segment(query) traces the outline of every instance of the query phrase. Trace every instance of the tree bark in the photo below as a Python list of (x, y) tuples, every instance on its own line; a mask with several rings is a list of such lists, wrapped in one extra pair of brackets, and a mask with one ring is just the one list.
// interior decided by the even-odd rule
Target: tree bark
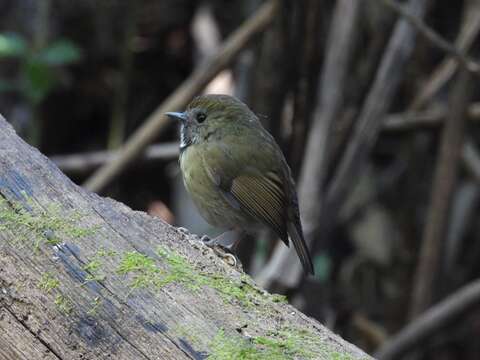
[(192, 236), (184, 234), (160, 220), (132, 210), (120, 203), (90, 193), (72, 183), (52, 162), (18, 138), (9, 124), (0, 116), (0, 359), (173, 359), (236, 358), (242, 354), (248, 354), (255, 358), (269, 357), (294, 359), (369, 358), (368, 356), (281, 300), (257, 287), (249, 277), (229, 265)]

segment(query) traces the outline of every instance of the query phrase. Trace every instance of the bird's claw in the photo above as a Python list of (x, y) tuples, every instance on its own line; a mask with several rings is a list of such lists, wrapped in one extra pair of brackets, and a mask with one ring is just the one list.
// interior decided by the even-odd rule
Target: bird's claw
[(204, 235), (199, 239), (203, 244), (212, 249), (215, 254), (221, 258), (229, 265), (233, 267), (237, 268), (241, 270), (243, 269), (241, 262), (228, 246), (224, 246), (219, 240), (219, 238), (215, 238), (211, 239), (208, 235)]
[(224, 246), (215, 241), (215, 239), (209, 239), (207, 236), (207, 241), (205, 241), (205, 237), (202, 238), (203, 243), (208, 247), (213, 250), (214, 253), (229, 265), (240, 270), (244, 269), (243, 268), (241, 263), (237, 256), (227, 247)]
[(230, 253), (225, 253), (223, 259), (227, 264), (233, 267), (237, 268), (242, 269), (242, 265), (239, 259), (234, 255)]
[(239, 258), (228, 249), (220, 245), (217, 244), (213, 246), (206, 245), (209, 246), (214, 252), (217, 256), (218, 256), (229, 265), (242, 271), (243, 267)]
[(205, 235), (204, 235), (200, 237), (200, 241), (207, 246), (212, 247), (218, 245), (216, 238), (211, 239), (209, 236)]
[(187, 228), (183, 227), (176, 227), (177, 231), (183, 235), (187, 236), (191, 235), (190, 231)]
[(195, 234), (191, 234), (189, 230), (183, 227), (177, 227), (177, 231), (186, 236), (194, 237), (196, 241), (195, 247), (198, 248), (197, 244), (201, 244), (209, 248), (218, 256), (229, 265), (238, 269), (242, 271), (243, 267), (240, 261), (236, 255), (232, 251), (228, 246), (224, 246), (220, 240), (219, 242), (219, 238), (215, 238), (211, 239), (208, 235), (204, 235), (200, 237)]

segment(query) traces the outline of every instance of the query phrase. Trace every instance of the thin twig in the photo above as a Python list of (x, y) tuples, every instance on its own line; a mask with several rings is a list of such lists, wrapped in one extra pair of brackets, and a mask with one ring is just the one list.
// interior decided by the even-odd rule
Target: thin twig
[(420, 34), (435, 46), (454, 57), (461, 65), (471, 72), (476, 74), (480, 74), (480, 65), (477, 61), (473, 60), (466, 55), (464, 51), (457, 48), (428, 26), (420, 19), (401, 5), (400, 5), (393, 0), (379, 0), (391, 9), (400, 15), (413, 26), (415, 27)]
[(475, 281), (466, 285), (424, 313), (394, 336), (388, 341), (374, 354), (375, 358), (383, 360), (388, 360), (397, 359), (407, 352), (412, 350), (433, 335), (441, 330), (453, 320), (457, 320), (469, 313), (472, 308), (478, 306), (480, 299), (480, 280)]
[(352, 317), (352, 325), (361, 332), (362, 336), (368, 340), (373, 346), (378, 347), (386, 341), (388, 335), (386, 331), (383, 327), (376, 323), (372, 321), (367, 317), (360, 312), (356, 312)]
[(263, 31), (272, 21), (276, 12), (278, 4), (277, 0), (270, 0), (259, 8), (255, 14), (230, 36), (226, 40), (214, 57), (197, 68), (190, 77), (181, 84), (174, 93), (169, 96), (145, 121), (143, 125), (135, 132), (119, 150), (119, 155), (111, 162), (99, 169), (85, 182), (84, 186), (91, 191), (100, 192), (120, 173), (139, 156), (146, 146), (150, 144), (167, 125), (169, 121), (164, 114), (168, 111), (177, 110), (186, 106), (190, 100), (204, 88), (219, 72), (228, 66), (241, 50), (245, 48), (255, 35)]
[[(477, 181), (470, 180), (462, 182), (452, 199), (451, 213), (448, 220), (449, 226), (446, 235), (444, 255), (442, 265), (442, 284), (447, 285), (440, 289), (444, 292), (449, 290), (459, 279), (459, 272), (456, 268), (461, 261), (461, 252), (464, 248), (466, 241), (469, 238), (466, 235), (472, 223), (476, 219), (478, 200), (480, 188)], [(465, 151), (466, 143), (463, 148), (463, 154)]]
[[(447, 114), (447, 108), (443, 106), (433, 106), (433, 107), (420, 112), (417, 111), (413, 112), (406, 112), (391, 114), (387, 115), (384, 121), (384, 125), (381, 131), (392, 132), (416, 130), (420, 128), (424, 128), (437, 127), (443, 124)], [(480, 120), (480, 102), (470, 104), (467, 111), (467, 116), (468, 120), (477, 124)]]
[(443, 129), (440, 152), (437, 160), (432, 189), (431, 200), (428, 212), (423, 236), (417, 270), (415, 276), (410, 314), (413, 319), (429, 307), (434, 298), (436, 277), (439, 268), (444, 241), (444, 235), (447, 227), (448, 215), (452, 194), (455, 188), (458, 166), (460, 159), (466, 119), (465, 113), (469, 102), (471, 78), (469, 73), (463, 69), (452, 91), (449, 106), (449, 115)]
[[(388, 108), (392, 102), (403, 75), (404, 66), (413, 51), (416, 32), (407, 22), (401, 19), (397, 23), (388, 44), (372, 87), (367, 97), (355, 127), (352, 140), (349, 142), (335, 174), (328, 189), (325, 207), (322, 211), (319, 227), (333, 226), (332, 221), (337, 215), (340, 208), (362, 169), (382, 127), (382, 121)], [(426, 11), (428, 0), (410, 0), (407, 5), (413, 15), (422, 17)]]
[[(62, 155), (58, 155), (50, 156), (50, 158), (64, 173), (79, 175), (88, 173), (101, 166), (112, 161), (119, 154), (114, 150), (109, 151), (95, 151), (78, 154)], [(179, 153), (178, 143), (170, 143), (151, 145), (146, 149), (141, 158), (143, 160), (171, 160), (177, 157)]]
[(462, 153), (462, 156), (467, 168), (475, 180), (480, 183), (480, 155), (474, 144), (471, 139), (467, 139), (465, 142)]
[[(422, 108), (447, 82), (454, 74), (458, 67), (458, 62), (450, 57), (448, 57), (442, 61), (432, 73), (419, 93), (412, 102), (409, 108), (410, 111)], [(463, 11), (463, 24), (459, 34), (455, 42), (455, 46), (462, 51), (468, 51), (480, 31), (480, 21), (478, 21), (480, 13), (480, 3), (475, 0), (473, 1), (467, 2)]]

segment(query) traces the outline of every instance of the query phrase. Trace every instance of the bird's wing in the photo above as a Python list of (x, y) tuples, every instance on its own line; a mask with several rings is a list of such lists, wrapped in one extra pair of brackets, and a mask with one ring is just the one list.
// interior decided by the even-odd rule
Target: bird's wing
[[(258, 220), (275, 231), (285, 244), (289, 246), (289, 233), (306, 273), (313, 273), (313, 267), (309, 252), (303, 237), (295, 194), (287, 193), (289, 186), (294, 187), (288, 171), (288, 167), (284, 163), (284, 169), (280, 168), (272, 169), (269, 164), (261, 161), (260, 157), (265, 156), (265, 151), (274, 151), (273, 147), (266, 146), (261, 150), (245, 146), (240, 152), (233, 154), (223, 145), (218, 145), (205, 152), (204, 165), (211, 179), (222, 191), (226, 200), (230, 203), (233, 208), (240, 210), (252, 218)], [(280, 162), (285, 161), (279, 158)]]
[(208, 174), (212, 180), (223, 192), (225, 199), (235, 208), (240, 210), (250, 217), (262, 223), (276, 232), (279, 237), (288, 245), (287, 222), (288, 200), (282, 175), (279, 169), (272, 168), (261, 158), (266, 156), (272, 158), (276, 155), (274, 146), (268, 143), (260, 149), (255, 148), (248, 144), (244, 143), (240, 140), (236, 142), (237, 151), (233, 153), (222, 143), (210, 144), (203, 153), (203, 161)]
[(288, 246), (289, 244), (287, 232), (287, 222), (286, 215), (287, 205), (283, 185), (280, 178), (274, 172), (268, 172), (262, 175), (250, 174), (240, 175), (234, 178), (228, 191), (240, 205), (240, 209), (253, 218), (258, 220), (273, 229)]

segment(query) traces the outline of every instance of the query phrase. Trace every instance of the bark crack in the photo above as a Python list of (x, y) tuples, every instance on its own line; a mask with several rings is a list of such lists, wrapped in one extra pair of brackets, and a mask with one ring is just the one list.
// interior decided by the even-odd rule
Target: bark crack
[(34, 337), (49, 351), (57, 358), (61, 360), (62, 359), (63, 359), (47, 342), (40, 337), (33, 331), (29, 328), (29, 327), (25, 322), (25, 321), (18, 317), (16, 313), (12, 311), (9, 307), (5, 305), (4, 307), (9, 314), (20, 324), (21, 324), (24, 329), (26, 330)]

